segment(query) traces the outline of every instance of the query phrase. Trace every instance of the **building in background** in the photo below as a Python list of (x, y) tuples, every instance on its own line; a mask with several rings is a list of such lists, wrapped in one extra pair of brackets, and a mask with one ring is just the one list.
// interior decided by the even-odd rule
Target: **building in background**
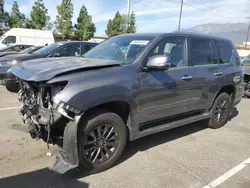
[[(248, 41), (247, 44), (247, 46), (250, 46), (250, 41)], [(246, 42), (243, 42), (243, 45), (246, 45)]]

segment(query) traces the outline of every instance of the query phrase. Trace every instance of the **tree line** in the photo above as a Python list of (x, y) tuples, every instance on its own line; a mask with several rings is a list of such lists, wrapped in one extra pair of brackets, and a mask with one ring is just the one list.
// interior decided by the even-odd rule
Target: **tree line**
[[(19, 28), (24, 28), (44, 30), (51, 30), (54, 26), (58, 32), (61, 33), (62, 39), (88, 40), (91, 39), (96, 31), (96, 27), (92, 20), (92, 16), (88, 14), (87, 8), (83, 4), (80, 10), (79, 15), (77, 19), (77, 23), (73, 26), (73, 22), (72, 21), (74, 8), (72, 0), (62, 0), (61, 4), (57, 6), (57, 14), (56, 19), (54, 23), (50, 21), (51, 19), (48, 14), (48, 10), (44, 4), (43, 0), (35, 0), (34, 4), (28, 18), (20, 12), (18, 2), (14, 1), (11, 12), (10, 14), (4, 11), (4, 0), (0, 0), (0, 27)], [(110, 37), (121, 34), (128, 33), (136, 33), (135, 18), (135, 14), (132, 12), (130, 16), (122, 14), (118, 11), (115, 15), (113, 19), (109, 19), (105, 32), (109, 38)]]

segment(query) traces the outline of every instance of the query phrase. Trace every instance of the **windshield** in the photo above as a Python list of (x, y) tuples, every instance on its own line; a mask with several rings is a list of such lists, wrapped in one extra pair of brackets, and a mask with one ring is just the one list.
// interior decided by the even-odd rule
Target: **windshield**
[(248, 56), (246, 57), (241, 61), (245, 64), (250, 64), (250, 56)]
[(33, 53), (33, 54), (40, 55), (46, 55), (51, 53), (60, 46), (63, 44), (59, 43), (54, 43), (52, 44), (51, 44), (40, 49)]
[(143, 36), (133, 36), (125, 35), (123, 36), (119, 36), (113, 37), (109, 39), (98, 45), (91, 50), (84, 54), (84, 57), (90, 58), (103, 59), (117, 60), (124, 64), (130, 63), (134, 61), (137, 56), (141, 53), (148, 44), (152, 41), (153, 37)]
[(34, 48), (35, 50), (35, 47), (29, 47), (25, 49), (20, 51), (20, 53), (30, 53), (30, 50), (31, 52)]

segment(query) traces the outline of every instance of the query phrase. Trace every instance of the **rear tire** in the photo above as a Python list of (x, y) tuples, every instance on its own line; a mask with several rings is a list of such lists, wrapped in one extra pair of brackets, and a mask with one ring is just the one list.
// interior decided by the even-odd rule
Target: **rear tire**
[(223, 126), (227, 123), (228, 119), (229, 119), (230, 111), (232, 107), (231, 102), (232, 104), (231, 97), (226, 93), (221, 93), (215, 100), (213, 105), (210, 111), (210, 118), (208, 124), (209, 127), (215, 129), (219, 128)]
[(79, 167), (81, 171), (87, 171), (90, 173), (97, 173), (103, 171), (112, 167), (119, 159), (125, 147), (126, 143), (126, 126), (120, 116), (114, 113), (105, 110), (101, 110), (90, 114), (84, 118), (83, 122), (80, 124), (78, 132), (78, 143), (79, 163)]

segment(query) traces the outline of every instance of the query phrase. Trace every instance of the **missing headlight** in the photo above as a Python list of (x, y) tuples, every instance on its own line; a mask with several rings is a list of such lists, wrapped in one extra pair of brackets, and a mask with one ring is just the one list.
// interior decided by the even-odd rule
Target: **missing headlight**
[(53, 103), (54, 103), (53, 107), (57, 109), (59, 113), (60, 112), (63, 115), (71, 120), (73, 120), (76, 114), (77, 115), (81, 113), (81, 110), (78, 109), (60, 100), (55, 96), (53, 99)]

